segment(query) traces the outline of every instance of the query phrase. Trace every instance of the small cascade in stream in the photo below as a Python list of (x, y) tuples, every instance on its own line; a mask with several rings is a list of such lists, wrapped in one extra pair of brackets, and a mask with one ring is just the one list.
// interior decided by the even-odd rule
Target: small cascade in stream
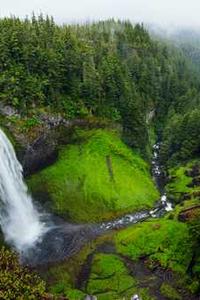
[(19, 251), (23, 251), (30, 247), (32, 247), (44, 233), (47, 229), (44, 223), (40, 222), (40, 214), (33, 205), (32, 200), (30, 195), (28, 195), (27, 188), (23, 181), (22, 168), (16, 157), (14, 149), (12, 145), (2, 130), (0, 128), (0, 225), (4, 234), (6, 241), (10, 243)]

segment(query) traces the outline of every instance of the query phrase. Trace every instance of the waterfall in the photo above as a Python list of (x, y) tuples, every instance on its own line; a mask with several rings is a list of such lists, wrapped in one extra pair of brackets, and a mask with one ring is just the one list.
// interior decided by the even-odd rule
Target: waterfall
[(6, 241), (14, 246), (19, 251), (23, 251), (33, 246), (46, 230), (45, 224), (41, 222), (39, 213), (33, 204), (31, 196), (28, 194), (27, 187), (23, 180), (22, 167), (17, 158), (13, 147), (9, 140), (2, 130), (0, 128), (0, 225)]

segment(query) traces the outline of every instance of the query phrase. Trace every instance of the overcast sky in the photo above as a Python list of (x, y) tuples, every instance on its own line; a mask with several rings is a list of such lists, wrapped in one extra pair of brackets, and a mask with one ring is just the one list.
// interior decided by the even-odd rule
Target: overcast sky
[(79, 21), (102, 19), (113, 17), (123, 19), (129, 19), (136, 22), (153, 23), (166, 26), (167, 25), (173, 26), (196, 27), (200, 28), (200, 0), (0, 0), (0, 16), (8, 16), (11, 14), (22, 17), (29, 15), (34, 11), (36, 14), (42, 12), (45, 14), (53, 15), (56, 21), (60, 23)]

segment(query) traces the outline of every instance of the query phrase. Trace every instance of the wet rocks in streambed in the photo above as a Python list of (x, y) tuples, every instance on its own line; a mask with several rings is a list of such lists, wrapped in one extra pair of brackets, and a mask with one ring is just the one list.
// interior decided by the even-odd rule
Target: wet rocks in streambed
[(78, 225), (72, 224), (65, 223), (61, 224), (53, 225), (51, 229), (45, 234), (41, 241), (38, 242), (34, 247), (23, 253), (21, 255), (22, 262), (33, 266), (46, 265), (50, 263), (58, 262), (68, 258), (74, 255), (88, 242), (92, 240), (98, 236), (101, 232), (97, 226)]

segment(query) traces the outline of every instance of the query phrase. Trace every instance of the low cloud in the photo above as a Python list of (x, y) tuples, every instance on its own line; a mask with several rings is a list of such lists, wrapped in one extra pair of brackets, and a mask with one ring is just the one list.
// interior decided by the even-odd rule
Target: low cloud
[(55, 19), (58, 23), (88, 21), (111, 18), (111, 17), (123, 19), (129, 19), (134, 22), (154, 23), (161, 26), (192, 27), (196, 27), (200, 28), (200, 17), (199, 19), (200, 4), (199, 0), (151, 0), (56, 0), (34, 0), (30, 1), (24, 0), (6, 0), (1, 3), (0, 14), (1, 17), (5, 16), (14, 15), (21, 17), (30, 16), (33, 11), (37, 14), (41, 12), (45, 14), (53, 15)]

